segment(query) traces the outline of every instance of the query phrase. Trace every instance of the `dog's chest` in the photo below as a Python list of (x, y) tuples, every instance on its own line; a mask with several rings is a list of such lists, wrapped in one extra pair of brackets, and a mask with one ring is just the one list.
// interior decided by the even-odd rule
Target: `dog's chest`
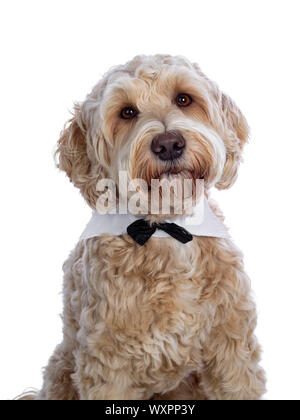
[(168, 334), (184, 334), (200, 327), (199, 321), (202, 290), (204, 286), (199, 275), (199, 249), (194, 241), (184, 245), (171, 238), (151, 238), (145, 247), (140, 247), (119, 238), (113, 240), (108, 237), (99, 241), (96, 247), (92, 240), (89, 244), (90, 249), (85, 264), (89, 265), (85, 273), (85, 280), (90, 291), (97, 294), (94, 299), (100, 300), (100, 318), (110, 330), (126, 331), (126, 335), (140, 336), (156, 328), (161, 332)]
[[(124, 360), (132, 359), (132, 368), (137, 362), (136, 370), (140, 365), (140, 357), (146, 360), (153, 372), (162, 369), (168, 359), (167, 369), (178, 370), (179, 365), (184, 369), (194, 368), (200, 364), (199, 353), (200, 342), (209, 327), (209, 306), (203, 298), (203, 291), (206, 281), (201, 275), (201, 252), (198, 243), (193, 241), (185, 245), (179, 243), (171, 238), (151, 238), (145, 247), (140, 247), (127, 239), (106, 235), (100, 238), (89, 240), (84, 247), (81, 262), (79, 266), (81, 274), (78, 278), (76, 296), (80, 295), (81, 309), (77, 312), (86, 314), (78, 322), (86, 321), (89, 334), (89, 350), (92, 354), (104, 351), (103, 343), (107, 343), (107, 349), (111, 345), (117, 346), (119, 354), (124, 356)], [(73, 265), (73, 273), (76, 271)]]

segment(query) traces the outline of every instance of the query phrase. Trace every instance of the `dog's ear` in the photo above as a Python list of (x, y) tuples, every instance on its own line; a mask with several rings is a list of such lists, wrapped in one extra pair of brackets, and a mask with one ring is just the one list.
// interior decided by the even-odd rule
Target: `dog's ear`
[(242, 150), (249, 137), (249, 128), (246, 120), (241, 111), (231, 99), (230, 97), (223, 93), (222, 92), (219, 106), (224, 129), (223, 128), (224, 141), (226, 148), (226, 161), (221, 179), (219, 181), (216, 185), (216, 188), (220, 189), (226, 189), (231, 187), (234, 183), (237, 177), (238, 169), (240, 163), (242, 159)]
[(75, 105), (73, 116), (69, 122), (65, 126), (60, 136), (55, 154), (58, 168), (65, 172), (73, 184), (78, 188), (88, 204), (94, 209), (96, 208), (97, 199), (99, 198), (99, 193), (97, 190), (97, 183), (102, 178), (107, 177), (103, 164), (106, 150), (104, 141), (101, 141), (101, 137), (99, 133), (94, 140), (95, 144), (100, 143), (97, 148), (103, 155), (102, 160), (96, 158), (95, 145), (88, 143), (89, 134), (82, 116), (83, 112), (79, 105)]
[(87, 152), (86, 133), (80, 118), (80, 110), (78, 106), (75, 106), (73, 117), (65, 126), (60, 136), (57, 146), (56, 155), (57, 161), (57, 165), (61, 170), (65, 172), (76, 187), (81, 188), (86, 181), (89, 173), (91, 164), (88, 157)]

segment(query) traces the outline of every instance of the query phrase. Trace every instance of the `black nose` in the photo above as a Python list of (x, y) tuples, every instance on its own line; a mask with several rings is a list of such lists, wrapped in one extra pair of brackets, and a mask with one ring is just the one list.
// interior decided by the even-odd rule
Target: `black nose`
[(161, 134), (154, 138), (151, 145), (151, 149), (153, 153), (159, 157), (163, 161), (169, 160), (173, 160), (181, 157), (182, 154), (185, 147), (185, 140), (183, 136), (178, 133), (172, 132), (167, 132), (162, 134)]

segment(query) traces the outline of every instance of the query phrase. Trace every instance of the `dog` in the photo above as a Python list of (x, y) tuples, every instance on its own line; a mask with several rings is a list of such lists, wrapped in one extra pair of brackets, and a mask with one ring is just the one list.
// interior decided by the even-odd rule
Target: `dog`
[[(261, 350), (254, 333), (256, 325), (256, 308), (251, 296), (250, 282), (244, 270), (242, 254), (229, 236), (192, 235), (181, 228), (188, 237), (186, 242), (176, 239), (174, 232), (160, 237), (150, 234), (140, 243), (130, 232), (104, 233), (81, 239), (64, 265), (64, 281), (63, 342), (57, 346), (44, 371), (44, 380), (42, 390), (23, 399), (51, 400), (260, 400), (265, 392), (265, 373), (259, 365)], [(130, 180), (138, 178), (146, 182), (150, 194), (152, 179), (169, 179), (203, 181), (205, 198), (215, 218), (222, 224), (224, 215), (210, 197), (211, 188), (228, 189), (236, 180), (243, 149), (249, 137), (249, 129), (245, 118), (233, 101), (194, 64), (182, 57), (165, 55), (146, 56), (140, 55), (124, 65), (115, 67), (105, 74), (83, 103), (75, 104), (73, 117), (65, 127), (58, 142), (57, 151), (58, 166), (81, 192), (88, 205), (96, 212), (101, 194), (97, 184), (103, 179), (112, 179), (116, 185), (116, 198), (120, 200), (118, 173), (122, 171)], [(148, 213), (141, 223), (160, 229), (165, 219), (176, 217), (173, 207), (167, 216)]]

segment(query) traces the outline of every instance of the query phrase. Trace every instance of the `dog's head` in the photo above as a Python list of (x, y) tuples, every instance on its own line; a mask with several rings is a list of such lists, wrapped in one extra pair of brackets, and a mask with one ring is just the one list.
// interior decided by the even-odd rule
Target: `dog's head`
[(67, 173), (71, 180), (81, 191), (88, 203), (95, 209), (99, 193), (96, 186), (101, 177), (112, 178), (117, 184), (119, 171), (127, 171), (129, 178), (141, 178), (151, 185), (151, 180), (156, 179), (178, 177), (204, 180), (206, 188), (215, 186), (219, 189), (229, 188), (235, 181), (243, 147), (248, 137), (248, 128), (246, 120), (233, 101), (202, 73), (198, 66), (181, 57), (158, 56), (138, 56), (123, 66), (118, 66), (109, 71), (95, 87), (83, 103), (75, 106), (74, 116), (62, 133), (58, 145), (59, 167)]

